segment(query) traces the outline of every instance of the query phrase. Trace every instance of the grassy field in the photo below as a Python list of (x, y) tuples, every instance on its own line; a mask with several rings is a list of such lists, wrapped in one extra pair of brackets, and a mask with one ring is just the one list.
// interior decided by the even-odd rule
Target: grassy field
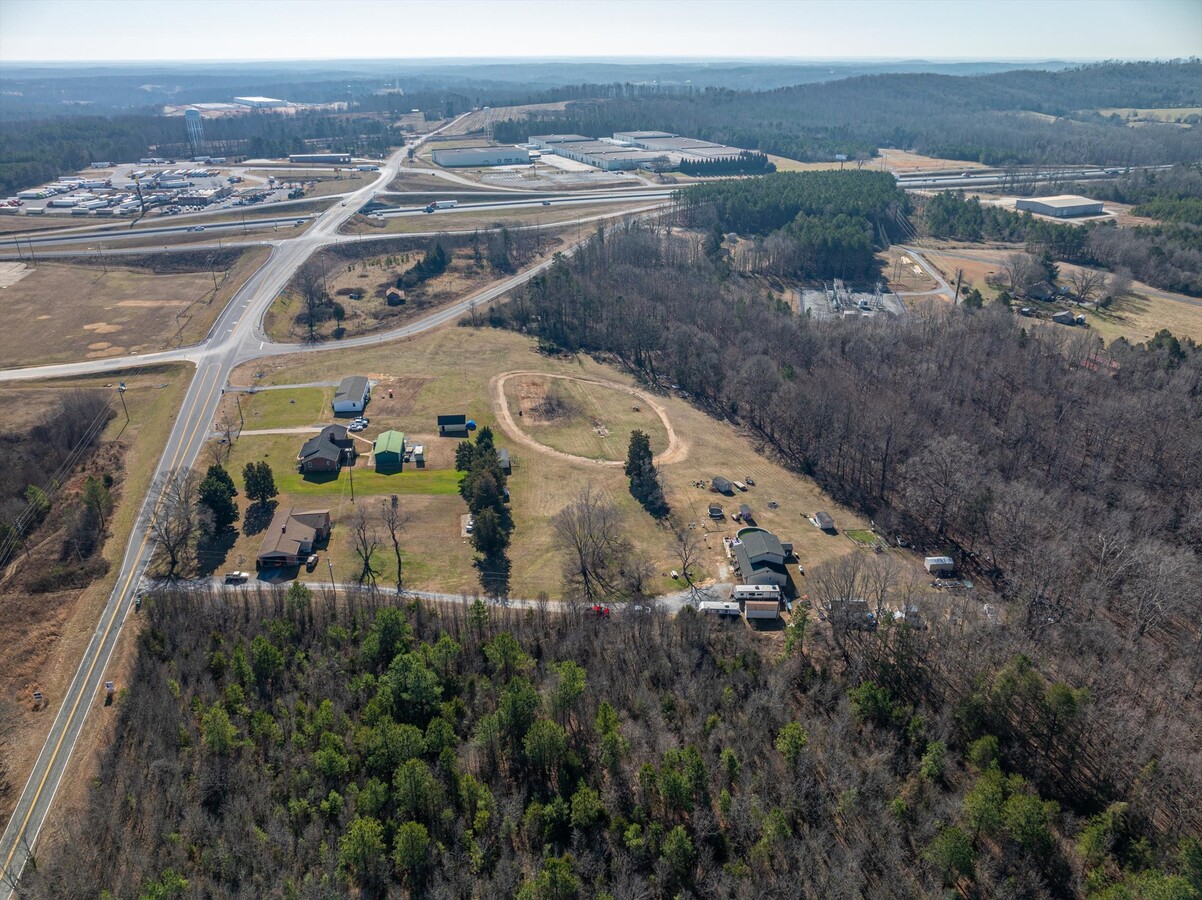
[(1105, 108), (1096, 110), (1100, 115), (1107, 116), (1116, 115), (1129, 120), (1129, 124), (1151, 121), (1156, 122), (1180, 122), (1191, 116), (1202, 116), (1202, 107), (1185, 107), (1181, 108)]
[(906, 173), (927, 170), (952, 169), (969, 170), (987, 168), (982, 164), (977, 162), (930, 157), (906, 151), (891, 149), (881, 149), (878, 157), (866, 163), (866, 167)]
[[(503, 226), (528, 225), (540, 225), (545, 226), (566, 222), (585, 217), (615, 215), (652, 205), (654, 201), (642, 200), (602, 204), (541, 206), (456, 212), (444, 212), (425, 215), (390, 218), (384, 227), (364, 230), (365, 234), (393, 233), (397, 234), (428, 232), (436, 230), (462, 232)], [(343, 233), (358, 233), (352, 224), (342, 227)]]
[[(109, 521), (109, 537), (100, 553), (110, 564), (109, 573), (82, 590), (29, 595), (4, 588), (5, 614), (0, 620), (0, 692), (16, 701), (9, 707), (12, 738), (10, 753), (10, 776), (16, 785), (24, 782), (81, 655), (114, 586), (133, 524), (192, 374), (191, 366), (162, 366), (138, 373), (111, 373), (101, 376), (55, 381), (0, 384), (0, 408), (10, 428), (31, 427), (62, 392), (80, 387), (111, 391), (118, 380), (125, 380), (129, 421), (120, 409), (105, 431), (102, 444), (120, 457), (123, 470), (117, 502)], [(41, 690), (49, 701), (49, 708), (35, 713), (27, 703), (32, 690)], [(0, 819), (6, 818), (16, 797), (11, 793), (0, 800)]]
[[(38, 262), (30, 274), (3, 290), (9, 324), (0, 335), (0, 356), (7, 365), (34, 365), (151, 351), (193, 343), (203, 338), (226, 303), (266, 258), (267, 250), (258, 248), (244, 252), (236, 265), (226, 272), (199, 271), (156, 275), (148, 269), (62, 263)], [(194, 254), (188, 258), (203, 266), (204, 254)]]
[[(241, 415), (245, 430), (270, 429), (321, 424), (329, 420), (331, 413), (331, 403), (335, 390), (332, 386), (267, 391), (251, 394), (236, 395), (241, 407)], [(232, 407), (235, 395), (230, 395), (225, 407)], [(238, 420), (237, 411), (231, 408), (234, 420)]]
[[(654, 588), (662, 593), (684, 587), (671, 579), (673, 535), (669, 527), (650, 518), (630, 495), (623, 468), (561, 458), (519, 445), (500, 430), (489, 396), (489, 381), (495, 375), (516, 370), (583, 376), (633, 385), (627, 375), (586, 358), (554, 359), (535, 352), (534, 342), (518, 334), (485, 329), (449, 328), (385, 346), (280, 357), (248, 364), (234, 373), (233, 384), (288, 384), (335, 380), (353, 372), (379, 381), (367, 411), (372, 420), (368, 438), (389, 427), (405, 432), (408, 442), (426, 445), (429, 468), (371, 480), (363, 460), (354, 475), (356, 503), (376, 503), (396, 492), (411, 521), (405, 535), (407, 582), (411, 587), (455, 593), (476, 591), (479, 583), (471, 549), (460, 533), (459, 522), (467, 507), (447, 490), (453, 464), (455, 441), (435, 436), (435, 416), (457, 412), (495, 429), (497, 446), (510, 448), (514, 469), (509, 481), (516, 527), (510, 549), (512, 595), (520, 597), (561, 596), (561, 559), (549, 521), (587, 485), (610, 498), (619, 509), (630, 542), (654, 564)], [(706, 509), (714, 494), (693, 484), (720, 474), (737, 481), (752, 477), (757, 485), (739, 496), (717, 498), (730, 515), (742, 501), (752, 506), (757, 523), (792, 541), (805, 567), (859, 550), (851, 542), (819, 531), (805, 520), (820, 508), (831, 511), (840, 528), (867, 528), (867, 521), (835, 505), (809, 480), (757, 453), (751, 440), (673, 396), (660, 398), (685, 450), (679, 461), (660, 467), (675, 524), (702, 534), (706, 549), (701, 571), (708, 580), (732, 577), (721, 539), (738, 530), (729, 518), (712, 523)], [(350, 477), (345, 474), (322, 487), (322, 494), (287, 494), (280, 502), (319, 503), (332, 509), (336, 524), (330, 555), (340, 581), (356, 570), (345, 522), (354, 508), (350, 501)], [(288, 490), (297, 489), (289, 473), (303, 435), (245, 437), (235, 446), (233, 465), (238, 469), (249, 459), (268, 459)], [(254, 557), (262, 535), (242, 536), (225, 564), (235, 569)], [(612, 390), (601, 392), (622, 403), (628, 413), (633, 401)], [(324, 558), (317, 573), (301, 576), (316, 581), (328, 576)], [(798, 593), (805, 594), (804, 579), (794, 574)], [(650, 416), (639, 425), (655, 428)]]
[(658, 454), (667, 448), (667, 432), (655, 412), (635, 402), (629, 395), (597, 384), (544, 376), (518, 376), (506, 382), (504, 389), (511, 413), (529, 435), (539, 442), (554, 449), (588, 459), (625, 460), (631, 432), (639, 428), (650, 436), (653, 453)]
[(388, 191), (408, 191), (445, 190), (453, 186), (452, 182), (429, 173), (402, 169), (388, 186)]

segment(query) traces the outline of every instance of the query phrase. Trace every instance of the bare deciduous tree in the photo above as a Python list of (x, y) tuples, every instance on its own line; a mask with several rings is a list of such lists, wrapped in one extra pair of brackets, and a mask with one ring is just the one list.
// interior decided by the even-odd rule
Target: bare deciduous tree
[(699, 591), (693, 581), (693, 569), (703, 556), (704, 546), (696, 531), (683, 526), (675, 530), (675, 541), (673, 545), (673, 554), (680, 566), (680, 571), (689, 587), (692, 598), (696, 598)]
[(1040, 280), (1040, 270), (1037, 260), (1030, 254), (1023, 252), (1009, 254), (1002, 263), (1011, 291), (1017, 295), (1025, 297), (1029, 289)]
[(357, 580), (361, 583), (368, 581), (374, 585), (378, 573), (373, 567), (373, 555), (379, 548), (381, 542), (373, 517), (369, 515), (366, 506), (360, 504), (351, 518), (350, 523), (354, 552), (362, 564)]
[(1106, 292), (1107, 274), (1098, 270), (1079, 267), (1070, 274), (1069, 281), (1076, 299), (1080, 304), (1086, 304), (1094, 302)]
[(185, 567), (191, 559), (193, 543), (198, 531), (198, 482), (195, 475), (185, 470), (176, 470), (167, 474), (155, 487), (157, 498), (148, 528), (148, 538), (158, 553), (162, 554), (167, 564), (167, 578), (174, 578), (181, 567)]
[(394, 550), (396, 569), (396, 591), (401, 594), (403, 588), (403, 569), (400, 542), (400, 534), (405, 528), (408, 522), (408, 515), (400, 508), (398, 496), (393, 495), (390, 500), (385, 500), (382, 504), (380, 516), (381, 521), (387, 531)]
[(564, 576), (569, 592), (579, 593), (587, 603), (596, 603), (620, 593), (621, 581), (617, 566), (630, 551), (630, 543), (624, 538), (618, 509), (602, 495), (586, 485), (574, 501), (553, 517), (552, 522), (558, 545), (565, 555)]

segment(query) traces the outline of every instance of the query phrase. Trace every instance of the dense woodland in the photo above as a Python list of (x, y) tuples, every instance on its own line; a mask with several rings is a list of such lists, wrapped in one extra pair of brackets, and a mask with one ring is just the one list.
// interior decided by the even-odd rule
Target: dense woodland
[(507, 609), (483, 604), (401, 605), (374, 593), (344, 593), (336, 603), (299, 585), (267, 594), (160, 593), (143, 607), (147, 619), (130, 685), (120, 693), (117, 732), (105, 748), (89, 803), (22, 883), (22, 897), (175, 896), (634, 898), (639, 897), (930, 897), (951, 886), (971, 897), (1197, 898), (1202, 890), (1202, 851), (1192, 830), (1196, 746), (1166, 747), (1112, 705), (1122, 679), (1111, 675), (1107, 692), (1047, 677), (1021, 651), (1031, 641), (1004, 628), (892, 627), (837, 639), (793, 627), (777, 642), (685, 613), (588, 619), (578, 609)]
[(568, 132), (598, 137), (639, 128), (665, 130), (800, 160), (831, 160), (838, 154), (868, 157), (880, 147), (911, 149), (937, 157), (979, 161), (993, 166), (1014, 163), (1097, 163), (1125, 165), (1198, 161), (1200, 153), (1196, 132), (1173, 125), (1129, 128), (1120, 116), (1104, 117), (1091, 110), (1118, 107), (1173, 107), (1202, 105), (1202, 61), (1173, 63), (1110, 63), (1052, 72), (1030, 70), (966, 77), (931, 74), (872, 75), (761, 92), (714, 90), (697, 94), (573, 101), (562, 114), (498, 124), (494, 134), (499, 141), (524, 141), (529, 134)]

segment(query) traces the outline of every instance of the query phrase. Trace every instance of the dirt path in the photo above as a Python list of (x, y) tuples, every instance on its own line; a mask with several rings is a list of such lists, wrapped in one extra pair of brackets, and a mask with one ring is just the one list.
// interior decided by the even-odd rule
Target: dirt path
[(653, 459), (658, 466), (681, 462), (688, 456), (689, 445), (678, 437), (664, 407), (653, 396), (642, 390), (615, 382), (581, 376), (554, 374), (530, 370), (505, 372), (492, 378), (489, 384), (494, 408), (500, 428), (513, 440), (529, 448), (566, 461), (579, 462), (607, 467), (621, 467), (625, 465), (624, 461), (595, 460), (559, 451), (540, 443), (520, 428), (514, 420), (504, 394), (504, 385), (510, 378), (520, 376), (534, 376), (586, 382), (619, 391), (639, 399), (656, 412), (665, 428), (668, 441), (666, 450)]

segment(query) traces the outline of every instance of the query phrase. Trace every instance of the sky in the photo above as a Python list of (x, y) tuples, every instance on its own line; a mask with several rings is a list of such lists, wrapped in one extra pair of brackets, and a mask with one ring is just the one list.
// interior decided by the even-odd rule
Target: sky
[(686, 58), (1043, 60), (1156, 59), (1202, 56), (1202, 0), (736, 0), (322, 0), (0, 0), (0, 62), (46, 61), (410, 59), (483, 57)]

